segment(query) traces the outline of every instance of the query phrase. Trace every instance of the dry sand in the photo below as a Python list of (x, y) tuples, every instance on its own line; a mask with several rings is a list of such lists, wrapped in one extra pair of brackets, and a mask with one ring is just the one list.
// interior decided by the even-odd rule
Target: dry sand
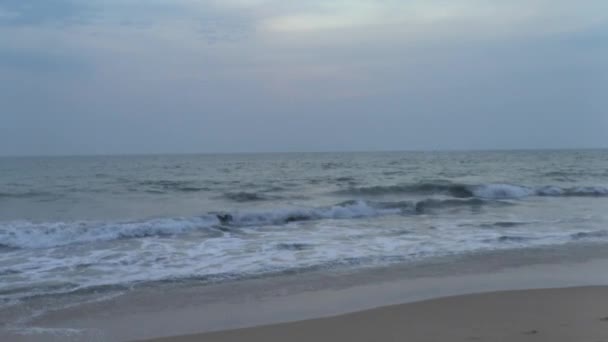
[(458, 296), (386, 307), (333, 317), (249, 328), (159, 339), (149, 341), (183, 342), (198, 341), (218, 342), (237, 341), (260, 342), (292, 342), (343, 341), (347, 342), (400, 341), (414, 342), (419, 341), (495, 341), (608, 342), (608, 287), (579, 287), (575, 288), (510, 291)]

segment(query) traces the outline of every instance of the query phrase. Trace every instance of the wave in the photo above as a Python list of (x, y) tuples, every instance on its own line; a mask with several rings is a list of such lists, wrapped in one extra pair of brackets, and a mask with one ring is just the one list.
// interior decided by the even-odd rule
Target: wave
[(460, 198), (473, 197), (473, 193), (469, 187), (469, 186), (462, 184), (456, 184), (448, 182), (440, 182), (436, 183), (429, 183), (407, 184), (399, 185), (377, 186), (353, 188), (345, 190), (339, 191), (340, 194), (351, 195), (376, 195), (399, 194), (416, 194), (425, 195), (442, 194), (449, 195)]
[(595, 238), (601, 238), (608, 237), (608, 231), (604, 230), (597, 230), (599, 231), (580, 232), (572, 234), (570, 236), (573, 240), (577, 240)]
[(423, 213), (430, 209), (456, 208), (461, 207), (470, 207), (474, 208), (489, 204), (498, 205), (507, 205), (510, 203), (504, 202), (490, 202), (482, 199), (474, 198), (469, 199), (449, 199), (445, 200), (433, 199), (429, 199), (416, 202), (415, 207), (415, 211), (418, 213)]
[(351, 183), (356, 182), (356, 179), (353, 177), (345, 176), (343, 177), (339, 177), (334, 179), (335, 182), (342, 182)]
[(552, 171), (544, 173), (543, 176), (552, 178), (559, 181), (563, 181), (564, 180), (569, 181), (583, 178), (584, 177), (603, 178), (608, 176), (608, 174), (606, 171), (602, 171), (596, 170), (597, 171), (587, 170), (583, 170), (571, 169), (573, 170)]
[(328, 207), (314, 208), (299, 208), (281, 209), (259, 212), (246, 212), (212, 213), (197, 217), (189, 218), (169, 218), (124, 222), (100, 222), (94, 221), (37, 223), (28, 221), (16, 221), (5, 223), (0, 223), (0, 239), (3, 249), (22, 248), (46, 248), (63, 246), (73, 244), (107, 241), (123, 239), (170, 236), (187, 233), (197, 230), (208, 230), (212, 232), (231, 232), (225, 227), (243, 227), (287, 224), (293, 222), (326, 219), (344, 219), (372, 217), (394, 213), (399, 213), (400, 209), (375, 208), (362, 201), (352, 201)]
[(497, 199), (502, 198), (521, 198), (531, 196), (560, 197), (604, 197), (608, 196), (608, 187), (602, 186), (585, 186), (565, 188), (555, 186), (529, 187), (506, 184), (490, 184), (488, 185), (484, 185), (476, 186), (473, 192), (476, 197)]
[(502, 235), (495, 238), (489, 239), (485, 239), (484, 242), (491, 243), (524, 243), (532, 241), (540, 241), (538, 242), (557, 239), (563, 242), (574, 242), (582, 240), (590, 240), (595, 239), (600, 241), (604, 241), (608, 236), (608, 231), (604, 230), (598, 230), (596, 231), (583, 231), (572, 233), (565, 235), (551, 235), (543, 237), (537, 236), (508, 235)]
[(286, 224), (294, 222), (327, 219), (350, 219), (374, 217), (384, 215), (402, 213), (401, 208), (391, 207), (375, 206), (374, 204), (363, 201), (348, 201), (333, 206), (325, 207), (299, 208), (278, 209), (269, 211), (251, 212), (217, 213), (217, 216), (221, 224), (233, 226), (246, 226), (277, 225)]
[(55, 194), (49, 192), (35, 191), (27, 191), (23, 192), (0, 192), (0, 199), (3, 198), (29, 198), (48, 197), (52, 196)]
[(303, 243), (281, 243), (276, 245), (276, 248), (280, 250), (296, 251), (300, 251), (313, 248), (313, 244)]
[(492, 199), (514, 199), (526, 197), (530, 196), (535, 194), (534, 190), (528, 187), (508, 184), (492, 184), (472, 186), (472, 192), (474, 197)]
[(4, 248), (45, 248), (62, 246), (74, 244), (116, 240), (119, 239), (140, 238), (156, 236), (169, 236), (203, 228), (209, 228), (218, 223), (217, 218), (206, 216), (186, 219), (178, 218), (153, 219), (142, 221), (120, 222), (99, 222), (91, 221), (69, 222), (50, 222), (40, 223), (25, 221), (16, 221), (0, 224), (0, 239)]
[(404, 214), (416, 214), (425, 213), (427, 209), (440, 209), (464, 207), (479, 207), (485, 205), (510, 205), (510, 203), (472, 198), (473, 199), (454, 199), (440, 200), (430, 199), (418, 201), (375, 202), (359, 200), (351, 200), (327, 207), (281, 209), (262, 212), (228, 213), (218, 213), (217, 216), (221, 224), (235, 226), (277, 225), (295, 222), (328, 219), (349, 219), (370, 218), (387, 215)]
[(499, 237), (496, 240), (501, 243), (521, 243), (530, 240), (534, 239), (530, 237), (504, 235)]
[[(200, 216), (188, 218), (162, 218), (122, 222), (85, 221), (65, 222), (44, 222), (16, 221), (0, 223), (0, 251), (24, 248), (50, 248), (74, 244), (98, 242), (125, 239), (172, 236), (197, 231), (207, 231), (209, 239), (228, 233), (238, 232), (238, 228), (278, 225), (286, 225), (297, 222), (330, 219), (354, 219), (371, 218), (388, 215), (405, 215), (430, 214), (443, 209), (465, 209), (477, 210), (483, 206), (495, 206), (514, 205), (510, 202), (492, 199), (469, 198), (467, 199), (427, 199), (418, 201), (375, 202), (359, 200), (346, 201), (332, 206), (303, 208), (302, 207), (273, 209), (266, 211), (213, 212)], [(521, 224), (510, 222), (494, 223), (495, 227), (511, 227)]]
[(268, 196), (253, 192), (228, 192), (223, 195), (224, 198), (237, 202), (244, 202), (263, 201), (277, 199), (277, 197)]
[(237, 228), (276, 225), (285, 225), (296, 222), (329, 219), (354, 219), (371, 218), (388, 215), (412, 215), (426, 213), (431, 209), (456, 208), (465, 206), (476, 207), (483, 205), (495, 205), (503, 203), (478, 199), (446, 200), (428, 200), (417, 202), (410, 201), (388, 202), (370, 202), (359, 200), (346, 201), (332, 206), (304, 208), (287, 208), (259, 211), (214, 212), (192, 218), (162, 218), (123, 222), (84, 221), (64, 222), (41, 222), (19, 221), (0, 223), (0, 250), (9, 250), (17, 248), (47, 248), (64, 246), (73, 244), (99, 242), (123, 239), (172, 236), (197, 231), (207, 231), (210, 238), (234, 232)]
[(209, 188), (199, 186), (194, 183), (196, 182), (188, 181), (164, 180), (148, 180), (144, 181), (137, 182), (137, 188), (131, 188), (131, 190), (136, 191), (142, 191), (150, 193), (182, 192), (191, 192), (208, 191)]
[(0, 276), (5, 276), (14, 275), (22, 273), (22, 271), (11, 269), (3, 269), (5, 270), (0, 270)]
[(586, 186), (580, 187), (562, 188), (551, 186), (547, 187), (542, 187), (537, 190), (537, 194), (541, 196), (559, 196), (582, 197), (601, 197), (608, 196), (608, 187), (600, 186)]
[(378, 186), (355, 188), (339, 191), (340, 194), (377, 196), (382, 195), (408, 194), (417, 195), (445, 195), (457, 198), (505, 199), (517, 199), (532, 196), (575, 197), (608, 197), (608, 187), (604, 186), (582, 186), (566, 188), (555, 186), (548, 186), (534, 187), (501, 183), (497, 183), (474, 185), (453, 183), (441, 181), (439, 182), (384, 186)]
[(510, 221), (498, 221), (496, 222), (483, 224), (479, 225), (484, 228), (510, 228), (528, 225), (532, 224), (532, 222), (528, 222)]

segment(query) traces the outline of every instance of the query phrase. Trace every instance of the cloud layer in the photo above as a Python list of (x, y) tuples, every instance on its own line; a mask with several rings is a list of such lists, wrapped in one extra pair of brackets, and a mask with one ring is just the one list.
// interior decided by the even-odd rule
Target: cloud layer
[(608, 99), (608, 6), (605, 1), (574, 2), (541, 0), (488, 1), (476, 0), (384, 1), (360, 0), (343, 1), (213, 0), (106, 0), (0, 0), (0, 149), (0, 154), (61, 154), (269, 151), (608, 147)]

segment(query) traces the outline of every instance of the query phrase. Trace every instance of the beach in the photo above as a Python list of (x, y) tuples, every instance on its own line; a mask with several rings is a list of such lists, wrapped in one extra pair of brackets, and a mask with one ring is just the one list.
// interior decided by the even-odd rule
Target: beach
[[(0, 168), (5, 186), (0, 192), (0, 341), (129, 341), (203, 334), (201, 339), (264, 340), (322, 339), (343, 340), (381, 340), (403, 335), (414, 342), (428, 335), (438, 341), (449, 335), (485, 339), (541, 338), (556, 330), (563, 338), (584, 330), (594, 331), (602, 314), (600, 290), (570, 290), (540, 297), (538, 304), (530, 308), (524, 294), (484, 294), (506, 291), (601, 287), (608, 285), (608, 220), (607, 151), (576, 151), (394, 152), (57, 157), (7, 158)], [(484, 321), (482, 332), (475, 331), (471, 322)], [(529, 316), (512, 327), (500, 325), (524, 317)]]
[[(352, 271), (319, 272), (254, 279), (200, 286), (168, 284), (136, 289), (111, 296), (99, 294), (78, 298), (78, 304), (46, 311), (28, 320), (29, 327), (1, 332), (0, 341), (131, 341), (153, 339), (184, 341), (281, 341), (317, 340), (348, 341), (403, 340), (414, 341), (468, 341), (477, 338), (482, 341), (525, 341), (533, 339), (540, 341), (602, 341), (603, 331), (608, 332), (608, 324), (601, 319), (608, 316), (608, 275), (604, 272), (608, 264), (608, 252), (602, 243), (595, 246), (584, 245), (555, 248), (530, 249), (438, 259), (433, 262), (416, 265), (401, 265)], [(49, 307), (48, 300), (29, 301), (30, 310)], [(0, 321), (10, 321), (24, 313), (6, 311)]]
[(608, 1), (352, 1), (216, 0), (198, 1), (0, 0), (0, 319), (0, 342), (384, 342), (454, 342), (465, 341), (608, 342), (608, 48)]
[(334, 317), (244, 329), (150, 340), (157, 342), (187, 342), (202, 341), (217, 342), (240, 341), (268, 342), (279, 341), (347, 341), (351, 342), (378, 341), (542, 341), (550, 342), (570, 341), (606, 341), (608, 337), (608, 287), (578, 287), (572, 288), (511, 291), (459, 296), (386, 307)]

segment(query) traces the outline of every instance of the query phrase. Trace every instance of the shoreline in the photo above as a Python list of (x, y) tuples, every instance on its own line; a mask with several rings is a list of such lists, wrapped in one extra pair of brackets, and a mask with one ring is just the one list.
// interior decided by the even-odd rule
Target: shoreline
[[(0, 329), (0, 340), (21, 341), (117, 341), (138, 340), (223, 331), (344, 315), (367, 310), (454, 296), (510, 290), (599, 286), (608, 285), (608, 275), (604, 272), (608, 265), (608, 251), (605, 244), (583, 244), (561, 247), (515, 250), (440, 258), (430, 263), (393, 265), (386, 267), (352, 270), (333, 270), (255, 279), (209, 285), (171, 284), (136, 289), (97, 301), (68, 305), (37, 314), (24, 322), (23, 331)], [(54, 299), (47, 298), (37, 303), (29, 303), (31, 308), (47, 308)], [(6, 313), (0, 312), (0, 321), (9, 322)]]
[(191, 342), (198, 341), (217, 342), (240, 341), (267, 342), (292, 341), (296, 342), (321, 341), (345, 341), (354, 342), (375, 341), (522, 341), (564, 342), (575, 341), (601, 341), (608, 338), (608, 286), (535, 289), (493, 292), (447, 297), (384, 307), (331, 317), (224, 331), (144, 340), (148, 342)]

